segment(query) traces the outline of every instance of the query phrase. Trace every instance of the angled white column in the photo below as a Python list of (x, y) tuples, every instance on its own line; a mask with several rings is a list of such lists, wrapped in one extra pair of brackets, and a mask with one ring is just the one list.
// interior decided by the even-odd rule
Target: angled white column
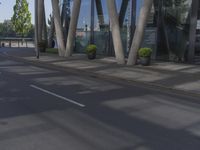
[(71, 17), (72, 15), (70, 22), (68, 34), (66, 47), (66, 51), (65, 56), (68, 57), (72, 55), (72, 52), (74, 47), (76, 32), (77, 25), (80, 11), (81, 1), (82, 0), (74, 0), (73, 3), (72, 13)]
[(117, 11), (116, 4), (115, 0), (107, 0), (108, 10), (109, 15), (110, 19), (111, 28), (113, 41), (115, 53), (116, 59), (118, 64), (125, 64), (124, 52), (123, 49), (122, 42), (120, 34), (120, 30), (119, 23), (118, 15)]
[(58, 47), (59, 56), (64, 56), (65, 51), (64, 38), (62, 27), (61, 23), (61, 19), (59, 5), (59, 0), (52, 0), (52, 6), (53, 12), (54, 22), (56, 34), (56, 36)]
[(152, 7), (153, 1), (154, 0), (144, 0), (143, 3), (143, 4), (140, 10), (140, 13), (137, 25), (136, 24), (136, 28), (134, 36), (132, 43), (132, 44), (129, 54), (127, 65), (135, 65), (137, 61), (137, 54), (142, 42), (145, 28), (147, 22), (148, 16)]
[(44, 13), (43, 15), (44, 11), (44, 0), (38, 0), (38, 6), (37, 4), (38, 9), (37, 7), (38, 11), (38, 41), (41, 42), (42, 42), (42, 33), (43, 29), (44, 19), (43, 20), (44, 16)]
[(53, 12), (51, 16), (50, 14), (50, 21), (49, 19), (50, 23), (50, 26), (48, 38), (48, 47), (51, 48), (52, 46), (52, 44), (54, 36), (55, 30), (54, 19), (52, 15), (53, 15)]
[(96, 8), (98, 17), (98, 21), (101, 29), (101, 25), (104, 25), (105, 21), (104, 20), (104, 16), (102, 4), (101, 0), (97, 0), (95, 1), (96, 3)]
[(38, 43), (38, 0), (35, 0), (35, 7), (34, 5), (35, 9), (35, 46), (36, 56), (39, 60), (39, 56)]

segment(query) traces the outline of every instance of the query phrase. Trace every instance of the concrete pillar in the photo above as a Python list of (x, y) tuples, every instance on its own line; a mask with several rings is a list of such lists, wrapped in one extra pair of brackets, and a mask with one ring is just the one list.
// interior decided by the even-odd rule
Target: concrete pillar
[(44, 0), (38, 0), (38, 6), (37, 4), (38, 9), (37, 7), (38, 13), (38, 41), (41, 42), (42, 42), (42, 34), (43, 28), (44, 18), (43, 20), (44, 16), (43, 14), (44, 12)]
[(154, 0), (144, 0), (143, 3), (142, 8), (141, 6), (139, 18), (136, 28), (134, 36), (132, 43), (132, 44), (129, 54), (127, 65), (135, 65), (137, 61), (137, 54), (142, 42), (145, 29), (145, 28), (147, 21), (148, 16), (152, 7), (153, 1)]
[[(38, 0), (35, 0), (35, 7), (34, 5), (35, 9), (35, 46), (36, 56), (39, 60), (39, 56), (38, 43)], [(18, 48), (19, 46), (19, 39), (18, 41)]]
[[(48, 40), (48, 47), (51, 48), (52, 48), (52, 44), (54, 36), (55, 30), (54, 20), (53, 16), (51, 16), (50, 14), (50, 22), (51, 22), (49, 31)], [(53, 15), (53, 13), (51, 14)]]
[(96, 0), (96, 6), (98, 18), (99, 26), (100, 24), (100, 30), (103, 24), (104, 26), (104, 17), (102, 4), (101, 0)]
[(65, 56), (68, 57), (72, 55), (72, 52), (74, 47), (76, 32), (77, 25), (80, 11), (81, 1), (82, 0), (74, 0), (73, 2), (72, 15), (71, 15), (72, 17), (70, 21), (68, 36), (67, 41), (66, 47), (66, 51)]
[(56, 37), (58, 45), (59, 56), (64, 56), (65, 52), (64, 37), (61, 23), (61, 19), (59, 5), (59, 0), (52, 0), (52, 5), (54, 20), (56, 35)]
[(109, 15), (110, 19), (111, 28), (113, 41), (115, 53), (116, 59), (118, 64), (125, 64), (124, 52), (123, 49), (121, 37), (120, 32), (119, 22), (117, 10), (115, 0), (107, 0), (108, 10)]
[(125, 18), (126, 13), (129, 1), (130, 0), (123, 0), (121, 6), (119, 16), (119, 24), (121, 28), (123, 27), (123, 23)]
[(192, 0), (192, 4), (191, 8), (192, 6), (190, 17), (190, 25), (189, 38), (189, 42), (188, 57), (188, 61), (189, 63), (193, 63), (194, 62), (195, 52), (196, 35), (197, 21), (198, 11), (199, 5), (199, 1), (197, 0)]

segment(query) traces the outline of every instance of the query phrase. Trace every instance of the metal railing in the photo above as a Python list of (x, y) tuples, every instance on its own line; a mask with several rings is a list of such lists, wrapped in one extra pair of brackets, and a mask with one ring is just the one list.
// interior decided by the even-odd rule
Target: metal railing
[(0, 46), (3, 47), (28, 47), (26, 48), (30, 47), (34, 47), (34, 39), (32, 38), (19, 38), (7, 37), (4, 37), (0, 38)]

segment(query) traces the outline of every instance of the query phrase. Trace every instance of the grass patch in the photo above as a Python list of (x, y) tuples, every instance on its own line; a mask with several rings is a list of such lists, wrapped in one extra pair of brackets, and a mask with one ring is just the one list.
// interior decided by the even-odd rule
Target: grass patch
[(58, 49), (56, 48), (47, 48), (46, 51), (46, 53), (57, 54), (58, 54)]

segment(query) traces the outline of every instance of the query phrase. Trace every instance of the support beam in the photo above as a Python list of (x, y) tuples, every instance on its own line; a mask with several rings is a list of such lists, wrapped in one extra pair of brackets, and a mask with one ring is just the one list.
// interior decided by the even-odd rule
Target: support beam
[(91, 29), (90, 33), (91, 31), (90, 36), (90, 44), (94, 44), (94, 18), (95, 20), (94, 15), (94, 9), (95, 5), (94, 7), (95, 3), (95, 0), (91, 0), (91, 26), (90, 29)]
[(189, 63), (193, 63), (194, 62), (195, 52), (196, 35), (197, 19), (199, 5), (199, 1), (197, 0), (192, 0), (192, 5), (190, 17), (190, 24), (189, 39), (189, 44), (188, 57), (188, 61)]
[(67, 41), (66, 47), (66, 51), (65, 56), (68, 57), (72, 55), (72, 53), (74, 46), (76, 33), (76, 29), (77, 27), (78, 21), (80, 10), (81, 4), (81, 0), (75, 0), (73, 1), (72, 16), (73, 16), (70, 21), (68, 36)]
[(123, 0), (121, 6), (119, 16), (119, 24), (121, 29), (123, 27), (123, 23), (125, 18), (126, 13), (129, 1), (130, 0)]
[[(68, 31), (69, 29), (70, 15), (70, 0), (63, 0), (62, 9), (61, 17), (61, 21), (63, 28), (64, 35), (65, 39), (66, 40), (67, 40)], [(65, 41), (65, 45), (66, 45), (66, 41)]]
[(104, 23), (104, 17), (102, 4), (101, 0), (96, 0), (96, 5), (98, 18), (99, 24), (101, 29), (102, 25), (104, 25), (105, 21)]
[(143, 37), (145, 29), (147, 23), (148, 15), (149, 14), (153, 4), (153, 0), (144, 0), (143, 3), (142, 8), (141, 6), (140, 12), (139, 19), (137, 24), (135, 33), (132, 43), (131, 49), (129, 53), (127, 65), (135, 65), (137, 62), (137, 57), (138, 51), (140, 47), (143, 40)]
[(125, 64), (124, 52), (123, 49), (121, 37), (120, 32), (119, 22), (118, 15), (117, 11), (116, 4), (115, 0), (107, 0), (108, 11), (110, 19), (111, 28), (113, 41), (115, 53), (116, 59), (118, 64)]
[(38, 6), (37, 4), (38, 9), (37, 7), (38, 13), (38, 41), (41, 42), (42, 42), (42, 33), (43, 29), (44, 25), (43, 27), (44, 21), (43, 17), (44, 18), (43, 12), (44, 14), (44, 0), (38, 0)]
[[(39, 60), (39, 56), (38, 41), (38, 0), (35, 0), (35, 7), (34, 5), (35, 9), (35, 48), (36, 56)], [(18, 48), (19, 46), (19, 40), (18, 42)]]
[(131, 43), (130, 41), (130, 48), (131, 46), (134, 35), (136, 26), (136, 4), (137, 4), (136, 0), (131, 0), (131, 5), (130, 3), (131, 7), (131, 21), (130, 19), (131, 25), (130, 30), (131, 32), (130, 39)]
[(65, 50), (64, 38), (63, 33), (61, 22), (61, 19), (59, 5), (59, 0), (52, 0), (52, 5), (54, 20), (56, 35), (57, 42), (58, 44), (59, 56), (64, 56)]
[(62, 4), (61, 17), (61, 22), (63, 27), (64, 25), (64, 23), (66, 19), (67, 15), (66, 11), (67, 13), (67, 0), (63, 0)]
[(50, 26), (48, 38), (48, 47), (51, 48), (52, 48), (52, 45), (55, 32), (54, 18), (52, 15), (53, 15), (53, 12), (51, 16), (50, 14), (49, 24)]
[(45, 7), (44, 5), (43, 12), (43, 31), (42, 29), (43, 33), (42, 32), (43, 36), (42, 35), (44, 42), (45, 40), (45, 45), (47, 46), (48, 39), (47, 34), (47, 29), (46, 18)]

